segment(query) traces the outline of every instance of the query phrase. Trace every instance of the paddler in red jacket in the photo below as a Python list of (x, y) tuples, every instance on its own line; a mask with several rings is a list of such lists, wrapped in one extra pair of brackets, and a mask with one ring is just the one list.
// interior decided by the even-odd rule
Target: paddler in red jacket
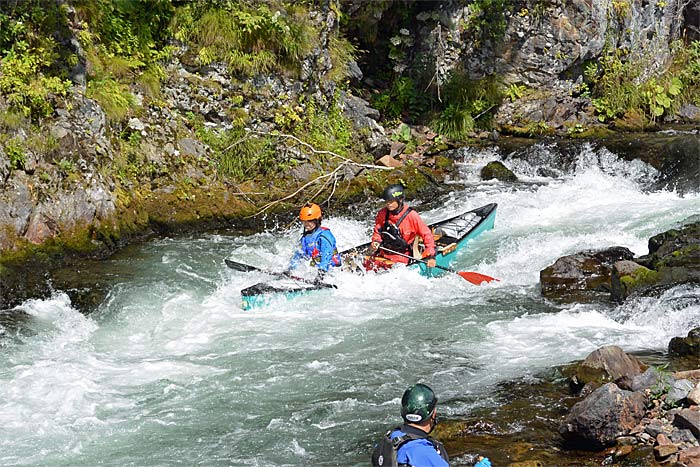
[[(372, 242), (368, 252), (371, 256), (365, 263), (366, 269), (389, 268), (393, 262), (409, 263), (409, 258), (386, 251), (387, 249), (413, 257), (413, 247), (416, 237), (422, 238), (424, 247), (421, 259), (427, 261), (427, 267), (435, 267), (435, 258), (436, 252), (433, 234), (430, 229), (415, 210), (405, 204), (404, 186), (398, 184), (388, 185), (382, 196), (386, 204), (378, 213), (375, 219), (374, 231), (372, 237)], [(381, 257), (391, 262), (381, 262)]]

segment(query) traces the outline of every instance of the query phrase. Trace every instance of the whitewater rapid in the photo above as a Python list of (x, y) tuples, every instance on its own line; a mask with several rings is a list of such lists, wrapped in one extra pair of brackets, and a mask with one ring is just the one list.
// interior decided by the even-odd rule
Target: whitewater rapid
[[(622, 304), (554, 304), (541, 298), (538, 272), (565, 254), (617, 245), (627, 247), (637, 255), (647, 254), (647, 238), (679, 225), (700, 212), (700, 195), (648, 190), (657, 172), (642, 162), (627, 163), (606, 150), (583, 145), (574, 164), (564, 172), (551, 169), (557, 151), (543, 143), (534, 161), (506, 160), (520, 179), (514, 184), (481, 181), (477, 173), (486, 162), (503, 157), (498, 151), (465, 149), (458, 156), (460, 174), (451, 180), (452, 192), (436, 200), (415, 200), (414, 204), (429, 223), (490, 203), (499, 203), (495, 228), (476, 239), (458, 257), (453, 267), (495, 276), (500, 280), (477, 288), (454, 274), (431, 280), (401, 268), (388, 274), (359, 276), (341, 271), (329, 279), (340, 287), (249, 311), (241, 310), (240, 289), (271, 278), (260, 272), (236, 272), (224, 266), (224, 257), (278, 271), (285, 267), (299, 234), (299, 225), (241, 237), (220, 233), (155, 240), (107, 259), (103, 266), (111, 290), (97, 311), (87, 316), (77, 311), (64, 291), (57, 290), (51, 299), (26, 301), (13, 312), (22, 318), (0, 328), (0, 466), (296, 466), (367, 465), (373, 439), (398, 418), (398, 399), (408, 384), (426, 382), (438, 392), (444, 417), (466, 417), (476, 406), (488, 406), (494, 385), (581, 358), (601, 345), (616, 344), (628, 351), (665, 351), (669, 339), (700, 325), (700, 289), (690, 286), (677, 287), (656, 298), (641, 298)], [(367, 241), (372, 217), (357, 219), (335, 215), (331, 208), (323, 223), (334, 231), (341, 250)]]

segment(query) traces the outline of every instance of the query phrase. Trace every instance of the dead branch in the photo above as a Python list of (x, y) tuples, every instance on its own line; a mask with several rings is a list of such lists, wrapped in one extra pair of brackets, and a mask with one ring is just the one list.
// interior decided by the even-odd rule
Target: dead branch
[[(320, 188), (308, 200), (312, 200), (318, 197), (332, 182), (332, 191), (326, 202), (330, 200), (335, 193), (340, 171), (348, 166), (355, 166), (363, 168), (386, 170), (393, 170), (393, 168), (371, 164), (360, 163), (331, 151), (325, 150), (318, 150), (311, 145), (292, 135), (280, 133), (273, 133), (256, 130), (246, 129), (251, 134), (261, 136), (272, 136), (292, 140), (312, 153), (318, 155), (328, 155), (341, 161), (331, 172), (323, 174), (309, 181), (292, 193), (282, 198), (270, 202), (266, 204), (254, 214), (248, 217), (253, 217), (261, 214), (278, 204), (293, 198), (307, 188), (317, 183), (321, 183)], [(228, 149), (245, 140), (241, 139), (227, 148)]]

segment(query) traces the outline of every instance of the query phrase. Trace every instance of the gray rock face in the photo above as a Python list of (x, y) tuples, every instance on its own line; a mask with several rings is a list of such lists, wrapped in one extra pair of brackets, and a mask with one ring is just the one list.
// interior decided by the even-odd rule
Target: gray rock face
[[(400, 46), (409, 45), (410, 51), (404, 54), (407, 58), (396, 60), (394, 69), (399, 72), (406, 69), (425, 70), (439, 87), (445, 84), (454, 70), (465, 71), (472, 80), (494, 75), (501, 77), (506, 85), (519, 83), (538, 92), (518, 101), (514, 104), (506, 104), (497, 112), (497, 122), (510, 125), (515, 119), (546, 123), (553, 128), (563, 128), (565, 123), (575, 121), (584, 125), (595, 121), (588, 107), (588, 100), (572, 97), (582, 80), (585, 67), (590, 61), (597, 60), (607, 51), (622, 50), (640, 64), (641, 80), (656, 75), (668, 62), (671, 51), (670, 44), (681, 35), (686, 0), (670, 0), (660, 7), (654, 2), (611, 2), (607, 0), (572, 0), (563, 2), (525, 2), (514, 8), (492, 14), (497, 18), (488, 24), (479, 23), (483, 13), (470, 2), (435, 2), (431, 9), (417, 15), (417, 27), (404, 36)], [(492, 32), (500, 27), (501, 17), (505, 28), (502, 34)]]

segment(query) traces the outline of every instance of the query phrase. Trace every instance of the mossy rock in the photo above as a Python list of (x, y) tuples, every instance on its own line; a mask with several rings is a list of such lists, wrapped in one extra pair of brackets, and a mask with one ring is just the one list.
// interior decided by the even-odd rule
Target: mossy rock
[(500, 161), (492, 161), (482, 168), (481, 172), (481, 176), (483, 180), (487, 180), (496, 179), (500, 181), (509, 182), (517, 181), (517, 176)]
[(643, 266), (641, 266), (628, 275), (620, 277), (620, 282), (624, 290), (624, 296), (628, 297), (636, 291), (646, 289), (653, 286), (659, 282), (660, 274), (656, 271), (647, 268)]

